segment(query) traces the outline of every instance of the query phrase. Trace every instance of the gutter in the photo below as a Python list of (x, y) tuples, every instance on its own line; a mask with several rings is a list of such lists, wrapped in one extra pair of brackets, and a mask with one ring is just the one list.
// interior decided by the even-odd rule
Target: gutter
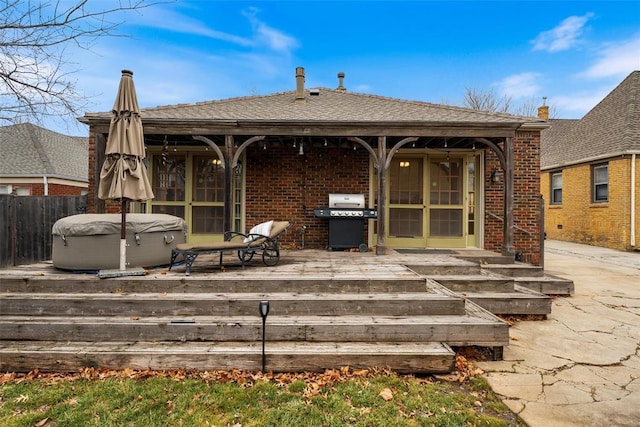
[(545, 166), (540, 168), (541, 171), (545, 171), (567, 167), (571, 166), (580, 165), (586, 163), (590, 163), (602, 160), (610, 159), (614, 159), (617, 157), (623, 157), (627, 155), (633, 155), (640, 154), (640, 151), (634, 150), (623, 151), (610, 153), (597, 156), (589, 157), (574, 161)]

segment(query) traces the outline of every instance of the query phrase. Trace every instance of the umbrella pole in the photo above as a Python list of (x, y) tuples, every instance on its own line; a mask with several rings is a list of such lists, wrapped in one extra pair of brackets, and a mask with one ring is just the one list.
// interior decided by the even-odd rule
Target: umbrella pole
[(121, 271), (126, 270), (126, 218), (127, 200), (123, 197), (121, 204), (121, 231), (120, 250), (119, 267)]

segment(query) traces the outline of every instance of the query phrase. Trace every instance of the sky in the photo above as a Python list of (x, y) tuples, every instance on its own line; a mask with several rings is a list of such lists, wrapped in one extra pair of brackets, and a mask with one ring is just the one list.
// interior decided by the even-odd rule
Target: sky
[[(174, 0), (120, 16), (119, 37), (104, 37), (93, 42), (90, 49), (70, 50), (76, 88), (88, 98), (86, 112), (111, 111), (122, 69), (132, 69), (140, 107), (153, 107), (295, 90), (295, 67), (305, 67), (306, 87), (338, 87), (337, 72), (345, 72), (344, 86), (350, 91), (403, 99), (462, 106), (467, 89), (510, 97), (514, 106), (523, 103), (541, 105), (544, 96), (554, 118), (581, 118), (634, 70), (640, 70), (640, 1), (345, 1), (248, 1)], [(87, 136), (87, 127), (73, 120), (48, 122), (45, 127), (65, 134)], [(112, 0), (92, 0), (92, 7), (106, 7)]]

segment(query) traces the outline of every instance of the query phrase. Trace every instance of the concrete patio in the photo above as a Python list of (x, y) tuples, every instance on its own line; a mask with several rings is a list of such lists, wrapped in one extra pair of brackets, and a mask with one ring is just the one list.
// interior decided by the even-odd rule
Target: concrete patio
[(624, 252), (585, 245), (550, 240), (546, 243), (545, 260), (546, 272), (574, 280), (575, 292), (571, 298), (554, 298), (552, 311), (544, 322), (517, 322), (510, 329), (510, 344), (505, 348), (503, 361), (479, 363), (493, 390), (502, 396), (505, 403), (532, 427), (561, 426), (636, 426), (640, 424), (640, 252)]

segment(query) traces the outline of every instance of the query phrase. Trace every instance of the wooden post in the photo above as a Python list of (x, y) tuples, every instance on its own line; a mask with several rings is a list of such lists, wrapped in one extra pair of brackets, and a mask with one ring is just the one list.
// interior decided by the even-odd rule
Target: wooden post
[(232, 162), (234, 155), (233, 151), (234, 147), (234, 139), (233, 135), (225, 135), (225, 148), (224, 155), (225, 157), (224, 162), (225, 166), (224, 173), (225, 180), (224, 181), (224, 201), (223, 224), (223, 229), (225, 234), (224, 239), (229, 240), (230, 236), (229, 231), (240, 231), (238, 230), (232, 230), (233, 220), (233, 184), (234, 172), (232, 166)]
[(385, 199), (386, 193), (386, 137), (382, 136), (378, 138), (378, 160), (377, 177), (378, 181), (377, 210), (377, 236), (376, 255), (383, 255), (387, 253), (386, 242), (386, 229), (385, 225), (386, 221), (386, 203)]
[(514, 157), (513, 138), (509, 137), (505, 141), (504, 147), (505, 165), (504, 202), (503, 242), (502, 255), (507, 256), (515, 256), (514, 239), (514, 214), (513, 210), (514, 206)]

